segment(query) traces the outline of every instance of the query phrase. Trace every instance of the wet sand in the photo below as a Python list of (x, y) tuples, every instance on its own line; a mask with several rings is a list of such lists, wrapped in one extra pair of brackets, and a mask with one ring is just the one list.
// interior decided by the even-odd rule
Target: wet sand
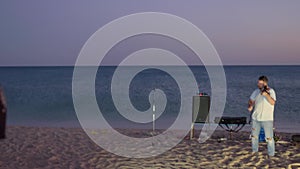
[[(195, 139), (190, 140), (188, 137), (182, 141), (172, 149), (158, 156), (149, 158), (129, 158), (121, 157), (106, 151), (97, 145), (86, 135), (82, 129), (76, 128), (61, 128), (29, 127), (22, 127), (10, 126), (7, 130), (7, 138), (0, 141), (0, 168), (10, 168), (14, 169), (19, 168), (25, 169), (42, 168), (98, 168), (102, 169), (124, 168), (207, 168), (288, 168), (289, 165), (298, 163), (300, 168), (300, 147), (291, 143), (290, 140), (291, 134), (287, 133), (279, 133), (281, 140), (276, 143), (276, 156), (268, 159), (266, 143), (260, 143), (260, 152), (257, 154), (251, 154), (251, 141), (249, 138), (249, 132), (245, 131), (234, 133), (230, 140), (228, 134), (223, 131), (216, 131), (210, 139), (201, 144)], [(128, 130), (121, 130), (129, 135), (142, 136), (149, 134), (148, 131)], [(227, 140), (220, 141), (219, 138), (227, 137)], [(196, 138), (200, 131), (196, 131)]]

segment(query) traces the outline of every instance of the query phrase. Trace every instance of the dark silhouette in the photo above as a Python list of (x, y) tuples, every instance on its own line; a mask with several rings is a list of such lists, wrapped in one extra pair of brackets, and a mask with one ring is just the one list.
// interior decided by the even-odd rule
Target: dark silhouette
[(0, 84), (0, 139), (4, 139), (5, 137), (6, 120), (7, 106), (5, 97), (3, 89)]

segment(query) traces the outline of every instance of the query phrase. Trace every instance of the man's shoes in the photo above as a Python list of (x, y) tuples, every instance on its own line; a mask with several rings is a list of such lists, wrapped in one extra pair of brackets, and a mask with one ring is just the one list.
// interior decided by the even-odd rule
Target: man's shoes
[(258, 156), (258, 152), (254, 152), (254, 150), (251, 154), (253, 155), (251, 156)]
[(273, 160), (278, 160), (278, 157), (274, 156), (276, 155), (270, 156), (272, 155), (266, 155), (266, 159)]

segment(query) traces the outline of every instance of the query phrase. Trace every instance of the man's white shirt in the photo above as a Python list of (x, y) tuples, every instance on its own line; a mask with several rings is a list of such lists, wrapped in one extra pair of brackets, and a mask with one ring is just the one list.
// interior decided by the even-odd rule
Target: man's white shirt
[[(255, 102), (254, 106), (254, 110), (252, 115), (252, 119), (258, 121), (273, 121), (274, 119), (274, 105), (272, 105), (270, 104), (265, 96), (261, 95), (261, 90), (259, 89), (255, 89), (257, 90), (254, 90), (249, 99)], [(270, 92), (270, 96), (276, 101), (276, 96), (275, 92), (271, 87), (269, 91)]]

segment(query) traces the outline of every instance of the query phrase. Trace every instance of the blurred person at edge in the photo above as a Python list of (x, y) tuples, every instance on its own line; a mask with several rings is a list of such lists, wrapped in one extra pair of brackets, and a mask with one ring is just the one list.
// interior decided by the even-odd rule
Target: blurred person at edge
[(5, 97), (3, 89), (3, 88), (0, 84), (0, 139), (4, 139), (6, 137), (5, 132), (6, 124), (6, 120), (7, 106)]

